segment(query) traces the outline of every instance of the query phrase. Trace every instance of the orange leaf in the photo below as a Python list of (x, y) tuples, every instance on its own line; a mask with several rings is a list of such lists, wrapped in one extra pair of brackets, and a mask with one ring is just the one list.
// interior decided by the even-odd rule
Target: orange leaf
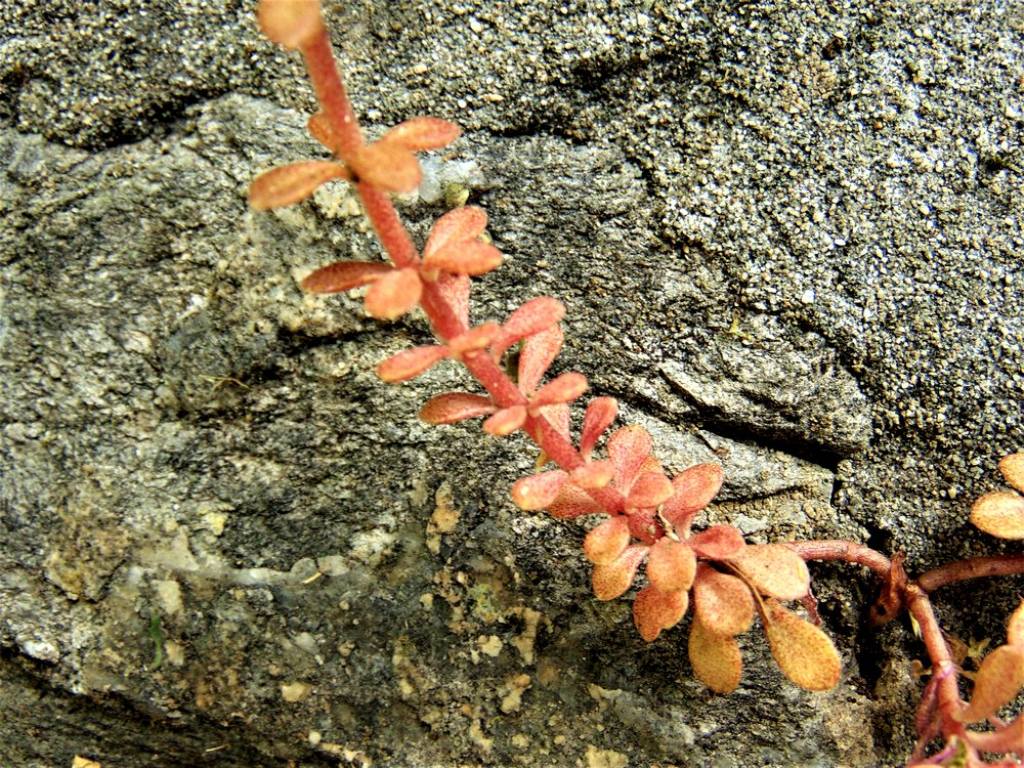
[(445, 424), (451, 424), (462, 420), (481, 416), (494, 412), (495, 407), (489, 398), (477, 394), (450, 392), (433, 397), (424, 404), (419, 413), (419, 418), (425, 422), (436, 425)]
[(1024, 685), (1024, 648), (1012, 644), (998, 647), (984, 658), (974, 678), (974, 689), (968, 707), (957, 714), (957, 719), (963, 722), (972, 723), (982, 721), (996, 714), (999, 709), (1013, 700)]
[(632, 486), (625, 505), (630, 509), (651, 508), (659, 506), (672, 495), (673, 487), (668, 478), (662, 472), (644, 472), (637, 477)]
[(647, 642), (653, 642), (663, 629), (669, 629), (677, 624), (685, 615), (688, 605), (688, 596), (687, 591), (663, 592), (651, 586), (641, 589), (633, 603), (633, 612), (634, 622), (642, 638)]
[(648, 547), (643, 545), (633, 545), (626, 548), (616, 560), (606, 565), (595, 566), (592, 576), (592, 585), (596, 599), (604, 601), (615, 599), (625, 593), (631, 586), (636, 574), (637, 569), (647, 553)]
[(551, 381), (538, 391), (531, 399), (530, 411), (535, 415), (538, 408), (557, 404), (571, 402), (576, 399), (586, 391), (588, 383), (586, 378), (583, 374), (572, 372), (562, 374)]
[(673, 478), (674, 495), (664, 506), (663, 515), (677, 530), (688, 531), (693, 516), (710, 502), (720, 490), (725, 475), (718, 464), (705, 463), (690, 467)]
[(534, 391), (545, 373), (559, 352), (563, 342), (563, 334), (559, 326), (555, 325), (545, 330), (528, 337), (523, 343), (519, 358), (517, 383), (520, 390), (525, 393), (530, 393)]
[(615, 419), (618, 411), (617, 402), (613, 397), (599, 397), (591, 400), (588, 404), (581, 429), (580, 446), (580, 452), (584, 459), (588, 458), (601, 435)]
[(722, 573), (709, 566), (701, 564), (693, 588), (694, 610), (696, 615), (709, 631), (719, 634), (732, 636), (740, 634), (748, 630), (752, 624), (754, 612), (754, 600), (749, 588), (742, 580), (734, 576)]
[(612, 481), (613, 469), (609, 461), (597, 461), (588, 463), (574, 470), (571, 474), (572, 481), (577, 485), (583, 488), (603, 488)]
[(738, 686), (742, 672), (742, 661), (739, 646), (733, 637), (712, 632), (695, 616), (691, 626), (688, 648), (689, 659), (695, 676), (713, 691), (722, 694), (730, 693)]
[(445, 147), (457, 139), (461, 133), (461, 128), (457, 125), (436, 117), (421, 116), (404, 121), (390, 129), (381, 137), (380, 141), (396, 145), (412, 152), (439, 149)]
[(568, 404), (558, 403), (536, 409), (534, 416), (540, 418), (544, 418), (553, 429), (568, 442), (571, 442), (570, 433), (570, 426), (571, 416)]
[(1024, 646), (1024, 600), (1009, 617), (1007, 624), (1007, 643), (1013, 645)]
[(638, 426), (633, 425), (621, 428), (613, 433), (608, 440), (607, 449), (609, 457), (615, 468), (615, 476), (614, 483), (622, 492), (627, 492), (634, 479), (651, 452), (652, 442), (650, 435), (646, 430)]
[(314, 293), (332, 293), (345, 291), (368, 284), (393, 271), (393, 267), (389, 264), (366, 262), (341, 261), (330, 264), (315, 271), (302, 280), (301, 285), (303, 290)]
[(307, 198), (320, 186), (329, 180), (341, 178), (351, 180), (351, 175), (346, 167), (339, 163), (327, 161), (302, 161), (272, 169), (261, 174), (250, 184), (249, 195), (249, 205), (256, 210), (266, 210), (295, 204)]
[(568, 474), (561, 470), (555, 470), (521, 478), (514, 483), (511, 489), (511, 495), (514, 503), (522, 509), (529, 511), (546, 509), (555, 499), (559, 491), (568, 479)]
[(584, 540), (583, 547), (585, 557), (592, 563), (596, 565), (608, 565), (617, 559), (630, 543), (629, 523), (624, 515), (617, 515), (606, 520), (589, 531)]
[(665, 536), (652, 545), (646, 570), (647, 578), (656, 589), (666, 592), (688, 590), (693, 583), (697, 567), (696, 558), (692, 549), (684, 543), (673, 540)]
[(475, 206), (463, 206), (449, 211), (438, 219), (433, 226), (423, 250), (423, 257), (426, 261), (436, 252), (456, 243), (477, 239), (485, 230), (487, 223), (487, 215), (483, 208)]
[(522, 427), (527, 417), (526, 407), (522, 405), (518, 405), (500, 409), (484, 422), (483, 429), (489, 434), (500, 437), (509, 435)]
[(459, 356), (467, 352), (483, 349), (488, 346), (500, 329), (499, 325), (490, 321), (468, 330), (462, 334), (448, 342), (448, 347), (454, 356)]
[(988, 493), (979, 498), (974, 504), (971, 511), (970, 520), (979, 529), (994, 536), (1005, 539), (1024, 539), (1024, 498), (1012, 492), (997, 491)]
[(336, 135), (329, 121), (326, 116), (321, 110), (310, 116), (307, 122), (307, 129), (311, 136), (323, 146), (335, 154), (339, 154), (337, 149), (338, 143)]
[(838, 683), (841, 672), (841, 660), (839, 654), (831, 640), (822, 630), (789, 611), (774, 600), (767, 600), (764, 627), (772, 655), (785, 675), (796, 685), (810, 691), (824, 691), (832, 688)]
[(798, 600), (807, 594), (810, 586), (809, 573), (805, 562), (800, 556), (782, 544), (747, 545), (727, 561), (737, 567), (756, 588), (763, 593), (784, 600)]
[(365, 299), (365, 306), (368, 313), (375, 318), (386, 320), (392, 320), (413, 309), (418, 303), (422, 289), (422, 285), (417, 270), (413, 268), (404, 268), (390, 273), (373, 282), (367, 292)]
[(418, 162), (413, 154), (402, 146), (378, 141), (358, 149), (349, 162), (358, 178), (384, 191), (401, 193), (413, 191), (420, 183), (421, 174)]
[(323, 28), (318, 0), (261, 0), (257, 12), (259, 24), (263, 32), (271, 41), (291, 50), (297, 49), (309, 43)]
[(734, 557), (745, 545), (742, 533), (733, 526), (724, 524), (717, 524), (687, 538), (687, 541), (699, 556), (710, 559), (719, 560)]
[(431, 345), (412, 348), (398, 353), (381, 362), (376, 369), (377, 375), (386, 382), (393, 383), (408, 380), (422, 373), (444, 358), (448, 357), (448, 351), (444, 346)]
[(604, 512), (603, 508), (588, 494), (582, 489), (570, 483), (566, 483), (559, 492), (556, 498), (547, 508), (548, 513), (559, 519), (572, 519), (580, 516)]
[(425, 255), (423, 263), (424, 269), (476, 276), (484, 274), (500, 266), (503, 257), (500, 251), (493, 245), (477, 240), (467, 240), (454, 242), (432, 252), (429, 256)]
[(1019, 452), (1005, 456), (1000, 462), (998, 466), (1003, 476), (1007, 483), (1019, 491), (1024, 492), (1024, 452)]
[(514, 344), (523, 339), (546, 330), (560, 322), (565, 313), (565, 307), (561, 302), (551, 297), (543, 296), (529, 300), (514, 311), (502, 325), (502, 332), (491, 350), (496, 361)]

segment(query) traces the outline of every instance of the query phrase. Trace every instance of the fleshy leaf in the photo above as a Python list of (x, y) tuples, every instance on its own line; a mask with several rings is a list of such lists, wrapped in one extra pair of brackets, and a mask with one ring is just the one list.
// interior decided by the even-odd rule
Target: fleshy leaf
[(1024, 646), (1024, 601), (1022, 601), (1009, 618), (1007, 622), (1007, 643), (1011, 645)]
[(741, 571), (754, 586), (763, 593), (784, 600), (799, 600), (808, 593), (810, 582), (809, 574), (805, 561), (797, 554), (782, 544), (747, 545), (728, 560)]
[(717, 634), (735, 636), (748, 630), (752, 623), (755, 609), (754, 600), (749, 588), (739, 577), (723, 573), (701, 563), (693, 589), (694, 613), (708, 630)]
[(531, 411), (534, 412), (541, 407), (570, 402), (576, 399), (586, 391), (588, 384), (586, 377), (581, 373), (569, 372), (560, 375), (548, 383), (531, 398)]
[(604, 512), (603, 508), (588, 494), (582, 489), (570, 483), (566, 483), (559, 492), (558, 496), (547, 508), (548, 513), (559, 519), (572, 519), (580, 516)]
[(526, 338), (523, 343), (519, 358), (517, 382), (519, 389), (526, 394), (535, 391), (547, 370), (560, 351), (563, 341), (563, 334), (559, 326), (555, 325), (547, 329)]
[(542, 296), (527, 301), (513, 312), (502, 325), (502, 333), (495, 341), (492, 350), (495, 360), (499, 360), (510, 347), (523, 339), (546, 330), (558, 324), (565, 315), (565, 306), (559, 301), (549, 296)]
[(461, 128), (457, 125), (439, 118), (427, 116), (420, 116), (404, 121), (390, 129), (381, 137), (380, 141), (397, 145), (414, 152), (439, 149), (447, 146), (457, 139), (461, 133)]
[(638, 472), (650, 454), (652, 446), (652, 441), (648, 432), (640, 426), (631, 425), (618, 429), (609, 438), (607, 446), (608, 455), (615, 468), (615, 474), (614, 483), (623, 493), (627, 493)]
[(691, 626), (688, 649), (689, 659), (695, 676), (713, 691), (720, 694), (730, 693), (738, 686), (742, 672), (742, 661), (739, 646), (734, 637), (713, 633), (695, 616)]
[[(982, 752), (1001, 753), (1014, 752), (1018, 754), (1024, 753), (1024, 715), (1019, 715), (1009, 723), (990, 732), (967, 731), (972, 746)], [(996, 765), (1002, 768), (1012, 768), (1017, 762), (1008, 762)]]
[(688, 590), (693, 583), (697, 568), (697, 562), (694, 552), (688, 545), (665, 536), (655, 542), (651, 548), (646, 570), (647, 577), (651, 584), (660, 591), (666, 592)]
[(390, 383), (401, 382), (415, 377), (424, 372), (441, 360), (448, 357), (448, 351), (444, 346), (431, 345), (417, 347), (405, 350), (386, 359), (377, 366), (376, 373), (383, 380)]
[(677, 624), (685, 615), (688, 605), (688, 595), (686, 591), (664, 592), (649, 586), (640, 590), (633, 602), (633, 612), (634, 622), (642, 638), (649, 643), (654, 641), (663, 629), (669, 629)]
[(318, 0), (261, 0), (257, 10), (259, 24), (263, 32), (271, 41), (291, 50), (297, 49), (309, 43), (323, 28)]
[(469, 318), (470, 277), (463, 275), (441, 274), (435, 284), (439, 291), (452, 309), (453, 312), (463, 325), (468, 325)]
[(630, 538), (628, 519), (623, 514), (609, 518), (589, 531), (583, 542), (583, 548), (586, 558), (595, 565), (607, 565), (613, 562), (620, 556), (629, 544)]
[(455, 274), (464, 274), (474, 276), (482, 275), (498, 267), (502, 262), (502, 253), (494, 246), (479, 240), (465, 240), (451, 243), (424, 256), (423, 267), (428, 270), (435, 270)]
[(1006, 539), (1024, 539), (1024, 498), (1012, 492), (995, 491), (981, 496), (974, 504), (971, 511), (970, 520), (977, 528), (996, 537)]
[(571, 473), (572, 482), (583, 488), (602, 488), (610, 484), (613, 474), (613, 469), (609, 461), (597, 461), (588, 463), (578, 468)]
[(336, 135), (329, 121), (326, 116), (321, 110), (310, 116), (307, 122), (307, 129), (311, 136), (323, 146), (332, 152), (338, 155), (338, 143)]
[(432, 228), (423, 251), (424, 260), (428, 259), (436, 252), (456, 243), (477, 239), (485, 230), (487, 223), (487, 215), (483, 208), (476, 206), (463, 206), (454, 209), (441, 216), (435, 223)]
[(522, 405), (517, 405), (501, 409), (496, 412), (484, 422), (483, 427), (488, 434), (501, 437), (509, 435), (522, 427), (527, 417), (526, 407)]
[(719, 523), (689, 537), (687, 541), (698, 555), (705, 558), (715, 560), (725, 559), (736, 556), (745, 545), (742, 533), (733, 526)]
[(412, 191), (419, 185), (421, 177), (420, 168), (415, 156), (407, 149), (399, 145), (379, 141), (360, 148), (351, 158), (350, 163), (359, 180), (365, 181), (386, 192), (404, 193)]
[(963, 722), (972, 723), (982, 721), (996, 714), (999, 709), (1013, 700), (1024, 685), (1024, 647), (1004, 644), (985, 656), (974, 678), (974, 689), (968, 707), (957, 714), (957, 719)]
[(588, 404), (583, 421), (580, 440), (580, 452), (584, 459), (588, 459), (599, 438), (615, 419), (618, 411), (617, 401), (610, 397), (599, 397), (591, 400)]
[(468, 330), (459, 336), (449, 341), (447, 345), (453, 356), (459, 356), (467, 352), (486, 348), (500, 329), (496, 323), (488, 322)]
[(337, 162), (312, 160), (293, 163), (266, 171), (255, 178), (249, 189), (249, 205), (256, 210), (267, 210), (290, 205), (300, 202), (310, 196), (319, 186), (333, 179), (346, 179), (351, 180), (352, 176), (345, 166)]
[(562, 487), (568, 479), (567, 473), (561, 470), (555, 470), (521, 478), (514, 483), (511, 489), (511, 495), (514, 503), (522, 509), (530, 511), (545, 509), (554, 501)]
[(368, 284), (393, 271), (393, 267), (389, 264), (370, 262), (346, 261), (338, 261), (316, 270), (302, 280), (301, 285), (303, 290), (314, 293), (332, 293), (345, 291)]
[(631, 586), (639, 566), (646, 555), (648, 547), (641, 545), (631, 545), (614, 561), (606, 565), (595, 566), (592, 576), (592, 584), (594, 593), (597, 599), (604, 601), (615, 599), (625, 593)]
[(810, 691), (822, 691), (831, 689), (838, 683), (841, 672), (841, 660), (839, 654), (831, 640), (822, 630), (789, 611), (774, 600), (768, 600), (765, 607), (766, 613), (764, 625), (771, 652), (783, 673), (796, 685)]
[(468, 393), (450, 392), (433, 397), (424, 404), (419, 413), (419, 418), (425, 422), (437, 425), (455, 423), (466, 419), (480, 417), (494, 412), (495, 407), (489, 398), (481, 395)]
[(690, 467), (673, 478), (674, 494), (670, 500), (665, 503), (663, 510), (664, 517), (681, 533), (687, 533), (693, 516), (710, 502), (720, 490), (724, 477), (723, 469), (717, 464), (705, 463)]
[(626, 507), (632, 509), (657, 507), (669, 498), (673, 492), (672, 482), (661, 472), (644, 472), (637, 477), (633, 484), (626, 501)]
[(1006, 482), (1018, 491), (1024, 492), (1024, 452), (1018, 452), (1004, 457), (999, 463), (999, 468)]
[(571, 442), (570, 433), (570, 424), (571, 416), (569, 406), (561, 403), (543, 407), (536, 410), (534, 415), (538, 417), (543, 417), (558, 434), (566, 439), (566, 441)]
[(367, 292), (364, 303), (368, 313), (377, 319), (392, 320), (413, 309), (418, 303), (422, 289), (422, 284), (416, 269), (412, 267), (393, 271), (373, 282)]

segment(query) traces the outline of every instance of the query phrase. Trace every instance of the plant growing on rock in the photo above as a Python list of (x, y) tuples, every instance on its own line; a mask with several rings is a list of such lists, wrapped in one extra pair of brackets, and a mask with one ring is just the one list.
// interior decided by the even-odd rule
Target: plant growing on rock
[[(695, 516), (715, 497), (723, 482), (723, 470), (715, 464), (696, 465), (670, 478), (652, 451), (651, 435), (638, 426), (624, 426), (604, 437), (618, 416), (615, 400), (598, 396), (587, 402), (580, 432), (572, 436), (569, 408), (588, 391), (586, 376), (570, 371), (545, 382), (546, 373), (561, 349), (564, 306), (551, 296), (525, 302), (502, 322), (470, 323), (470, 279), (499, 267), (503, 255), (486, 237), (487, 215), (481, 208), (464, 205), (438, 218), (421, 250), (416, 247), (388, 195), (414, 190), (421, 179), (415, 153), (442, 148), (459, 138), (460, 128), (434, 116), (408, 119), (367, 145), (336, 67), (318, 0), (262, 0), (258, 10), (261, 28), (272, 41), (303, 54), (321, 110), (309, 119), (308, 130), (334, 157), (293, 163), (260, 174), (250, 188), (250, 204), (259, 211), (301, 202), (322, 184), (338, 180), (353, 184), (389, 262), (337, 262), (315, 270), (301, 282), (305, 291), (330, 294), (364, 286), (366, 312), (387, 321), (420, 307), (440, 343), (407, 349), (379, 363), (377, 374), (388, 383), (412, 379), (443, 359), (459, 360), (481, 385), (483, 392), (447, 392), (429, 399), (419, 416), (436, 426), (480, 417), (487, 433), (501, 437), (522, 430), (541, 449), (537, 473), (518, 480), (511, 489), (512, 500), (523, 510), (545, 510), (557, 518), (604, 516), (583, 539), (583, 554), (593, 565), (592, 588), (599, 601), (619, 598), (632, 588), (643, 564), (646, 583), (633, 598), (633, 621), (647, 643), (680, 622), (692, 605), (688, 655), (695, 675), (713, 690), (724, 694), (738, 687), (743, 669), (736, 637), (750, 629), (757, 615), (778, 666), (791, 681), (810, 692), (831, 689), (841, 679), (840, 653), (819, 626), (806, 562), (835, 560), (868, 567), (883, 583), (874, 615), (881, 624), (907, 611), (915, 620), (931, 662), (931, 677), (924, 689), (916, 724), (919, 737), (911, 765), (1015, 765), (1024, 754), (1024, 718), (1004, 723), (995, 715), (1024, 688), (1024, 602), (1009, 619), (1006, 644), (987, 654), (976, 674), (969, 702), (960, 697), (960, 671), (928, 597), (936, 588), (967, 579), (1024, 572), (1024, 555), (978, 557), (947, 564), (909, 580), (900, 555), (893, 558), (854, 542), (825, 540), (750, 545), (731, 524), (693, 530)], [(1014, 492), (993, 492), (977, 500), (970, 519), (979, 529), (1003, 538), (1024, 539), (1024, 498)], [(1013, 454), (999, 464), (1008, 484), (1024, 491), (1024, 454)], [(986, 721), (992, 728), (980, 732), (967, 726)], [(1008, 756), (985, 764), (991, 754)]]

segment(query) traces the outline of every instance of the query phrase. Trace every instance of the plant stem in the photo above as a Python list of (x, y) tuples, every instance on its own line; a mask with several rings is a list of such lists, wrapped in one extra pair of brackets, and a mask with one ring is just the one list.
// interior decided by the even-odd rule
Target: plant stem
[(892, 570), (892, 561), (884, 555), (868, 547), (850, 541), (840, 540), (822, 540), (818, 541), (805, 541), (787, 542), (786, 546), (795, 551), (805, 560), (830, 561), (838, 560), (861, 565), (867, 567), (883, 580), (889, 580)]
[(337, 68), (326, 27), (324, 27), (310, 42), (302, 47), (308, 71), (316, 96), (333, 131), (337, 145), (331, 148), (346, 161), (363, 143), (358, 121)]
[(983, 577), (1015, 575), (1024, 573), (1024, 555), (981, 556), (949, 563), (926, 572), (918, 578), (917, 582), (923, 590), (929, 593), (943, 586), (961, 581)]

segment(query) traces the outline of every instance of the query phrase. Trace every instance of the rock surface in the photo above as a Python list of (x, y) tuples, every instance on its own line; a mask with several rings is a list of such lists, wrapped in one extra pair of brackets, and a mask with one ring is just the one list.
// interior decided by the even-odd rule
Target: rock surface
[[(806, 695), (783, 681), (756, 632), (744, 637), (745, 681), (732, 697), (713, 697), (689, 675), (684, 626), (648, 647), (634, 634), (627, 601), (594, 602), (577, 526), (517, 512), (506, 488), (535, 458), (524, 442), (483, 440), (476, 426), (427, 429), (414, 416), (425, 397), (467, 383), (453, 365), (397, 389), (377, 382), (370, 369), (385, 355), (428, 338), (419, 317), (384, 326), (365, 318), (356, 298), (304, 298), (295, 282), (311, 268), (338, 258), (377, 258), (377, 247), (344, 186), (323, 188), (310, 203), (266, 215), (246, 211), (245, 187), (259, 169), (317, 153), (302, 127), (311, 104), (299, 61), (259, 40), (250, 3), (169, 2), (144, 14), (135, 3), (56, 1), (0, 10), (0, 392), (0, 762), (14, 766), (69, 766), (76, 754), (107, 766), (550, 765), (896, 765), (908, 754), (917, 689), (908, 661), (921, 653), (902, 626), (870, 634), (862, 620), (875, 588), (865, 574), (841, 567), (814, 568), (820, 611), (847, 664), (833, 693)], [(972, 552), (1000, 550), (965, 525), (970, 499), (995, 485), (997, 457), (1024, 446), (1023, 262), (1024, 13), (1011, 4), (800, 2), (772, 5), (689, 3), (384, 3), (325, 3), (356, 105), (372, 133), (421, 111), (460, 121), (467, 131), (452, 152), (426, 159), (426, 184), (399, 209), (422, 238), (454, 184), (487, 209), (507, 263), (474, 291), (475, 317), (500, 319), (527, 297), (553, 293), (569, 306), (561, 368), (586, 371), (596, 391), (620, 397), (627, 420), (647, 426), (671, 469), (714, 458), (726, 467), (727, 484), (705, 520), (736, 523), (752, 540), (847, 537), (907, 553), (912, 571)], [(954, 634), (997, 641), (1019, 585), (1004, 580), (942, 594), (938, 608)]]

